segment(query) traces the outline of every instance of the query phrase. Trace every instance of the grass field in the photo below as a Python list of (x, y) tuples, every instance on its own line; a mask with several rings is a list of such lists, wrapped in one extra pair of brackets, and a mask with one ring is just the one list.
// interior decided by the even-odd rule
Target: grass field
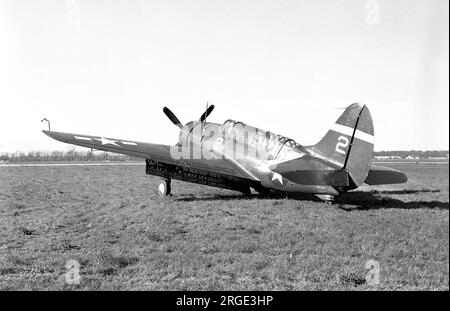
[[(230, 191), (173, 181), (173, 196), (166, 200), (158, 197), (156, 191), (159, 179), (144, 174), (145, 166), (0, 167), (0, 289), (49, 290), (77, 289), (82, 290), (306, 290), (449, 290), (449, 164), (385, 164), (404, 171), (409, 177), (408, 184), (377, 187), (363, 187), (338, 199), (336, 204), (330, 206), (307, 196), (286, 199), (279, 196), (260, 198), (256, 194), (249, 197)], [(380, 283), (376, 286), (365, 281), (367, 260), (378, 260), (380, 269)], [(80, 265), (80, 284), (66, 284), (67, 260), (77, 260)]]

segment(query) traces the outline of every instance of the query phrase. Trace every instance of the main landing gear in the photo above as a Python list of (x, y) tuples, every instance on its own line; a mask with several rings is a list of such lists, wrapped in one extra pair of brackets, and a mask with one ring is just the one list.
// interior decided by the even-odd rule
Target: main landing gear
[(169, 179), (162, 179), (159, 184), (158, 188), (158, 192), (159, 196), (164, 197), (171, 195), (171, 180)]
[(323, 201), (328, 204), (333, 204), (334, 200), (334, 196), (333, 195), (323, 194), (316, 194), (317, 197)]

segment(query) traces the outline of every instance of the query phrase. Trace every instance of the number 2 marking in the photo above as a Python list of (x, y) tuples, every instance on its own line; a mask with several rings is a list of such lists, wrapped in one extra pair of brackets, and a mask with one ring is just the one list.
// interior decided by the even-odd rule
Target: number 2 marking
[(349, 142), (348, 138), (344, 136), (340, 136), (338, 139), (338, 143), (336, 145), (335, 151), (344, 155), (346, 154), (346, 152), (345, 148), (348, 146)]

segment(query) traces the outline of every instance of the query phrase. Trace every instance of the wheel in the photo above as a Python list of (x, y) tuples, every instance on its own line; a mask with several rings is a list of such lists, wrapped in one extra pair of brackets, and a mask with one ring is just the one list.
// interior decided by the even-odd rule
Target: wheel
[(264, 197), (265, 196), (269, 196), (271, 191), (270, 189), (266, 188), (258, 188), (260, 189), (255, 189), (260, 195)]
[(251, 190), (250, 187), (245, 187), (240, 190), (240, 191), (243, 195), (248, 196), (252, 195), (251, 194)]
[(334, 196), (333, 195), (323, 194), (316, 194), (317, 197), (321, 200), (328, 204), (333, 204), (334, 198)]
[(164, 197), (170, 195), (171, 191), (171, 183), (170, 179), (164, 179), (162, 180), (161, 180), (159, 185), (158, 188), (158, 192), (159, 196)]
[(251, 187), (262, 196), (268, 196), (270, 194), (271, 190), (268, 188), (266, 188), (261, 185), (255, 185)]

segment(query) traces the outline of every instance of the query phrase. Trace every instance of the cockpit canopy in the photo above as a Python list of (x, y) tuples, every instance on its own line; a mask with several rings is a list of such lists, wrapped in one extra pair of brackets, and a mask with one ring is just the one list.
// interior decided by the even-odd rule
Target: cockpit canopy
[(261, 152), (259, 155), (260, 157), (268, 160), (272, 160), (277, 158), (283, 148), (283, 147), (294, 148), (301, 148), (301, 146), (291, 139), (281, 135), (253, 127), (240, 122), (229, 119), (223, 123), (221, 129), (222, 133), (221, 134), (224, 141), (232, 141), (239, 144), (247, 145), (256, 149)]

